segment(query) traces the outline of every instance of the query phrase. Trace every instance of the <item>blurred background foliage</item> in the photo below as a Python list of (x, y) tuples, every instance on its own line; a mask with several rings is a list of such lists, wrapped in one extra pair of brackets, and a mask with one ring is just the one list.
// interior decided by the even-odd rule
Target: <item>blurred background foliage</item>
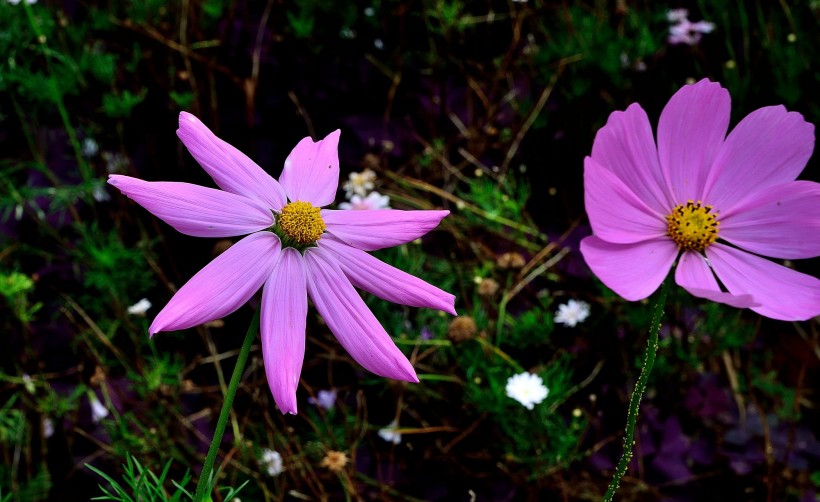
[[(353, 2), (258, 0), (0, 0), (0, 329), (0, 500), (189, 500), (240, 342), (258, 299), (227, 318), (194, 329), (147, 338), (148, 323), (178, 287), (230, 243), (183, 237), (105, 185), (108, 173), (213, 186), (174, 135), (179, 111), (189, 111), (275, 176), (297, 140), (341, 128), (342, 177), (369, 168), (377, 174), (376, 188), (397, 208), (451, 210), (439, 229), (418, 242), (377, 253), (380, 258), (457, 295), (458, 321), (428, 310), (401, 307), (367, 296), (368, 305), (414, 363), (422, 383), (410, 386), (369, 375), (347, 356), (315, 313), (310, 313), (298, 416), (281, 416), (271, 400), (258, 347), (252, 352), (222, 449), (218, 499), (270, 500), (598, 500), (619, 454), (628, 394), (637, 375), (650, 312), (647, 303), (625, 303), (591, 276), (578, 252), (579, 239), (590, 233), (583, 211), (582, 161), (609, 113), (639, 101), (655, 122), (665, 102), (682, 85), (705, 77), (721, 82), (732, 94), (733, 123), (761, 105), (783, 104), (820, 124), (820, 2), (815, 0), (579, 1), (358, 0)], [(816, 500), (820, 489), (817, 395), (820, 352), (818, 321), (783, 324), (672, 291), (656, 367), (639, 424), (635, 458), (619, 494), (622, 500)], [(712, 21), (716, 28), (694, 44), (669, 44), (668, 9), (687, 8), (691, 19)], [(526, 371), (539, 375), (550, 393), (531, 411), (504, 393), (508, 377)], [(590, 319), (573, 327), (553, 321), (556, 309), (570, 298), (591, 304)], [(819, 180), (816, 155), (801, 178)], [(818, 260), (793, 265), (818, 276)], [(154, 304), (142, 315), (134, 306), (143, 297)], [(319, 390), (337, 392), (323, 405)]]

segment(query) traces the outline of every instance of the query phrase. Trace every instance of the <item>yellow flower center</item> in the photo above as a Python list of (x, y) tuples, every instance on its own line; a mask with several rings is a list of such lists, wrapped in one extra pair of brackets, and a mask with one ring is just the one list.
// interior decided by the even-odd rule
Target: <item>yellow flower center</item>
[(712, 206), (703, 206), (701, 201), (695, 202), (689, 200), (686, 205), (677, 205), (666, 218), (668, 223), (668, 234), (678, 245), (683, 250), (702, 251), (717, 240), (719, 223), (716, 218), (719, 214), (711, 212)]
[(294, 242), (300, 245), (310, 244), (316, 242), (320, 237), (326, 228), (326, 226), (320, 215), (320, 208), (312, 206), (309, 202), (295, 201), (286, 205), (277, 219), (278, 225), (284, 234)]

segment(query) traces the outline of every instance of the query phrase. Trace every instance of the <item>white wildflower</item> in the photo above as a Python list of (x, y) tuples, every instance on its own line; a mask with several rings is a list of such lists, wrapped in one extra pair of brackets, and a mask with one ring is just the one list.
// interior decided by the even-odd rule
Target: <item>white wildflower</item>
[(384, 440), (392, 443), (396, 445), (400, 444), (402, 436), (400, 432), (398, 432), (398, 422), (394, 419), (389, 425), (383, 428), (378, 431), (378, 435)]
[(46, 417), (42, 419), (42, 432), (45, 438), (50, 438), (54, 433), (54, 424), (52, 420)]
[(348, 181), (343, 184), (346, 198), (350, 199), (353, 194), (365, 197), (374, 187), (374, 183), (376, 179), (376, 173), (370, 169), (366, 169), (361, 172), (353, 172), (349, 174)]
[(384, 48), (384, 43), (382, 39), (378, 38), (375, 38), (373, 42), (375, 48), (379, 50), (383, 50)]
[(565, 304), (560, 304), (558, 310), (554, 318), (554, 321), (569, 327), (573, 327), (587, 319), (590, 313), (590, 305), (585, 302), (571, 299)]
[(92, 423), (98, 423), (109, 415), (109, 411), (99, 400), (94, 392), (89, 392), (89, 399), (91, 408), (92, 416)]
[(526, 372), (512, 376), (507, 380), (506, 389), (506, 395), (511, 398), (516, 400), (528, 409), (532, 410), (535, 404), (539, 404), (547, 397), (549, 390), (544, 386), (543, 381), (540, 376)]
[(352, 210), (371, 210), (390, 209), (390, 197), (386, 195), (381, 195), (379, 192), (373, 191), (364, 198), (358, 195), (354, 195), (350, 198), (350, 202), (343, 202), (338, 205), (339, 209)]
[(309, 397), (308, 400), (309, 403), (320, 408), (327, 410), (334, 408), (337, 396), (337, 392), (334, 388), (329, 390), (319, 390), (316, 397)]
[(136, 304), (132, 305), (127, 308), (127, 312), (131, 315), (142, 316), (152, 307), (152, 303), (148, 299), (144, 298), (139, 300)]
[(82, 153), (86, 158), (90, 158), (95, 156), (99, 152), (99, 147), (96, 141), (92, 138), (89, 137), (84, 139), (81, 148)]
[(284, 465), (282, 457), (280, 453), (274, 450), (265, 448), (261, 452), (261, 456), (259, 460), (260, 466), (265, 469), (266, 473), (271, 477), (275, 477), (284, 472)]

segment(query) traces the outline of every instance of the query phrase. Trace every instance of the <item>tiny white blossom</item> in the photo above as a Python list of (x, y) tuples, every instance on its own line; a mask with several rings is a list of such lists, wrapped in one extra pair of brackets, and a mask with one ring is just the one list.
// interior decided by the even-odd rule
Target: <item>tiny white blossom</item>
[(678, 23), (687, 19), (688, 17), (688, 10), (684, 8), (680, 8), (676, 9), (671, 9), (667, 11), (667, 20), (671, 23)]
[(590, 305), (585, 302), (571, 299), (565, 304), (560, 304), (558, 310), (554, 318), (554, 321), (569, 327), (573, 327), (587, 319), (590, 313)]
[(260, 466), (264, 468), (269, 477), (274, 477), (284, 472), (284, 465), (282, 457), (280, 453), (274, 450), (265, 448), (266, 449), (262, 449), (261, 456), (259, 460)]
[(343, 202), (338, 205), (339, 209), (350, 210), (371, 210), (390, 209), (390, 197), (386, 195), (382, 195), (374, 190), (364, 198), (358, 195), (354, 195), (350, 198), (350, 202)]
[(370, 169), (366, 169), (361, 172), (353, 172), (349, 174), (348, 181), (343, 184), (346, 198), (350, 199), (353, 194), (365, 197), (374, 187), (374, 183), (376, 179), (376, 173)]
[(99, 400), (94, 392), (89, 392), (89, 399), (91, 408), (92, 416), (92, 423), (98, 423), (109, 415), (109, 411)]
[[(21, 0), (7, 0), (8, 3), (13, 5), (17, 5), (19, 4)], [(38, 0), (26, 0), (26, 3), (30, 5), (36, 4)]]
[(378, 38), (377, 38), (373, 40), (374, 46), (374, 47), (379, 50), (383, 50), (384, 48), (384, 43), (382, 39)]
[(54, 425), (52, 420), (46, 417), (42, 419), (42, 431), (45, 438), (50, 438), (54, 433)]
[(378, 435), (384, 440), (392, 443), (396, 445), (400, 444), (402, 436), (400, 432), (398, 432), (398, 423), (395, 419), (387, 426), (379, 430)]
[(152, 304), (150, 301), (145, 298), (143, 298), (135, 304), (128, 307), (127, 310), (128, 314), (132, 315), (143, 316), (151, 308)]
[(368, 17), (372, 17), (375, 13), (375, 9), (374, 11), (373, 7), (366, 7), (363, 12)]
[(92, 138), (89, 137), (84, 139), (82, 145), (81, 149), (83, 156), (88, 158), (93, 157), (98, 153), (99, 149), (97, 142)]
[(511, 398), (516, 400), (528, 409), (532, 410), (535, 404), (539, 404), (547, 397), (549, 390), (544, 386), (543, 381), (540, 376), (526, 372), (511, 376), (506, 383), (506, 395)]
[(29, 374), (25, 373), (22, 376), (23, 384), (24, 388), (31, 394), (35, 394), (36, 388), (33, 380)]
[(328, 410), (334, 408), (337, 396), (337, 392), (334, 388), (330, 390), (319, 390), (316, 397), (309, 397), (308, 400), (309, 403), (321, 408)]

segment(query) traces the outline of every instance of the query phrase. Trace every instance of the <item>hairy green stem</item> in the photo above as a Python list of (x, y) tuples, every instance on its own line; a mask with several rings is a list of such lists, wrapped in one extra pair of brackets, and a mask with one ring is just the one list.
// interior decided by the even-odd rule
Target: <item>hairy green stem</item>
[(199, 478), (194, 499), (195, 502), (204, 502), (210, 500), (209, 496), (213, 488), (212, 473), (217, 454), (220, 446), (230, 413), (232, 403), (237, 391), (251, 347), (259, 329), (259, 311), (257, 311), (249, 327), (238, 357), (231, 379), (224, 397), (223, 406), (217, 424), (212, 441)]
[(618, 464), (614, 475), (602, 500), (608, 502), (612, 500), (627, 469), (633, 455), (634, 441), (634, 433), (641, 400), (645, 391), (651, 371), (653, 367), (658, 347), (659, 332), (670, 280), (668, 277), (662, 284), (658, 299), (653, 308), (652, 319), (650, 325), (648, 343), (645, 351), (643, 364), (640, 375), (636, 383), (630, 399), (625, 433), (623, 454)]

